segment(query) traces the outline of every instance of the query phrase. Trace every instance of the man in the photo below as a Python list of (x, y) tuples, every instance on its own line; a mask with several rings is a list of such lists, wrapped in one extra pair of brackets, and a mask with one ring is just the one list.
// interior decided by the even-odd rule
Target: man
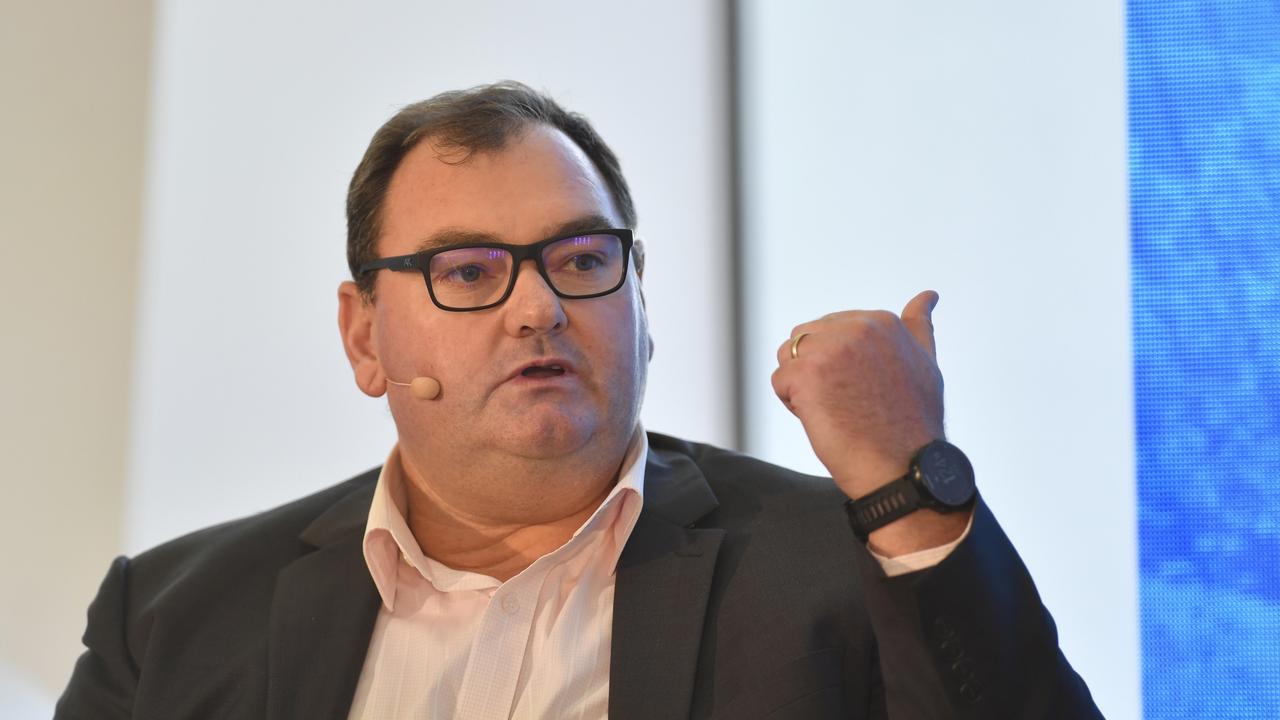
[(806, 477), (730, 452), (643, 432), (638, 418), (651, 348), (641, 290), (644, 250), (631, 236), (635, 211), (616, 158), (587, 122), (520, 84), (506, 83), (443, 95), (404, 109), (377, 132), (352, 181), (348, 202), (350, 281), (339, 288), (339, 325), (357, 385), (372, 397), (387, 396), (399, 436), (384, 467), (275, 510), (193, 534), (113, 565), (90, 611), (85, 652), (58, 707), (58, 717), (485, 718), (937, 718), (1098, 717), (1087, 690), (1057, 649), (1055, 630), (1019, 559), (974, 491), (968, 463), (943, 438), (942, 391), (930, 317), (937, 295), (921, 292), (899, 315), (844, 311), (801, 326), (780, 345), (773, 388), (801, 422), (833, 481)]

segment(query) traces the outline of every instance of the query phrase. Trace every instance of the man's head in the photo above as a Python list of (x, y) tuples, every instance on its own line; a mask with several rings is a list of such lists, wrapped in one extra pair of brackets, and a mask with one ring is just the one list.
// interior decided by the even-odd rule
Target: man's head
[(403, 108), (377, 131), (351, 180), (347, 200), (347, 257), (352, 276), (366, 299), (372, 301), (375, 274), (360, 275), (358, 268), (377, 257), (383, 207), (390, 181), (406, 154), (424, 139), (449, 156), (449, 162), (465, 162), (474, 153), (500, 150), (516, 135), (533, 125), (545, 125), (563, 132), (589, 158), (608, 187), (625, 228), (635, 228), (637, 220), (632, 197), (615, 154), (583, 116), (565, 110), (551, 98), (517, 82), (509, 81), (457, 91), (447, 92)]
[[(426, 280), (431, 272), (358, 271), (366, 262), (466, 243), (485, 242), (521, 246), (595, 229), (634, 227), (634, 210), (616, 158), (583, 119), (565, 112), (548, 99), (516, 84), (503, 84), (438, 97), (405, 109), (378, 131), (353, 180), (349, 203), (349, 257), (358, 282), (344, 283), (339, 292), (341, 334), (359, 386), (372, 397), (387, 393), (405, 457), (413, 463), (455, 452), (475, 460), (593, 461), (618, 460), (637, 423), (649, 352), (648, 330), (638, 280), (640, 250), (617, 291), (599, 297), (567, 299), (556, 294), (530, 259), (518, 266), (509, 297), (497, 306), (466, 312), (447, 311), (431, 299)], [(423, 401), (387, 381), (405, 382), (419, 375), (437, 378), (443, 389), (438, 399)], [(558, 366), (553, 370), (522, 373), (531, 363)]]

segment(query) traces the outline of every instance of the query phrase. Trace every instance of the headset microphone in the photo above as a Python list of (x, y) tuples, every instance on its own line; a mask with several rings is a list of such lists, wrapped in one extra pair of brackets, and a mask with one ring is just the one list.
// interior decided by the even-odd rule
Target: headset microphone
[(433, 378), (424, 376), (420, 376), (414, 378), (411, 382), (407, 383), (398, 382), (388, 379), (387, 382), (392, 385), (404, 387), (409, 387), (411, 395), (420, 400), (432, 400), (439, 396), (441, 389), (439, 381)]

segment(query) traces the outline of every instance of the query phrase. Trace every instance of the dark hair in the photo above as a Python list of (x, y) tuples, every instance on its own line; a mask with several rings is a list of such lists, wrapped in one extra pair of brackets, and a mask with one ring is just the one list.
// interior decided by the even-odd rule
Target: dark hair
[(405, 155), (420, 142), (428, 138), (444, 151), (459, 151), (458, 159), (449, 162), (465, 162), (475, 152), (501, 150), (511, 138), (533, 124), (544, 124), (561, 131), (582, 149), (606, 182), (626, 226), (635, 228), (636, 214), (632, 198), (616, 156), (582, 114), (568, 112), (548, 96), (518, 82), (508, 81), (445, 93), (403, 108), (375, 133), (350, 182), (347, 199), (347, 259), (352, 275), (366, 301), (373, 301), (374, 274), (359, 275), (358, 267), (377, 258), (377, 244), (381, 229), (381, 213), (392, 177)]

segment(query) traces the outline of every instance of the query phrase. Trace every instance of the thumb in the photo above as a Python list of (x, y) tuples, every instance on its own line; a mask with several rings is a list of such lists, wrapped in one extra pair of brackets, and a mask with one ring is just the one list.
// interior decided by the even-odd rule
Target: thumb
[(918, 294), (907, 303), (901, 314), (901, 320), (913, 337), (936, 358), (936, 351), (931, 313), (936, 306), (940, 297), (936, 291), (927, 290)]

